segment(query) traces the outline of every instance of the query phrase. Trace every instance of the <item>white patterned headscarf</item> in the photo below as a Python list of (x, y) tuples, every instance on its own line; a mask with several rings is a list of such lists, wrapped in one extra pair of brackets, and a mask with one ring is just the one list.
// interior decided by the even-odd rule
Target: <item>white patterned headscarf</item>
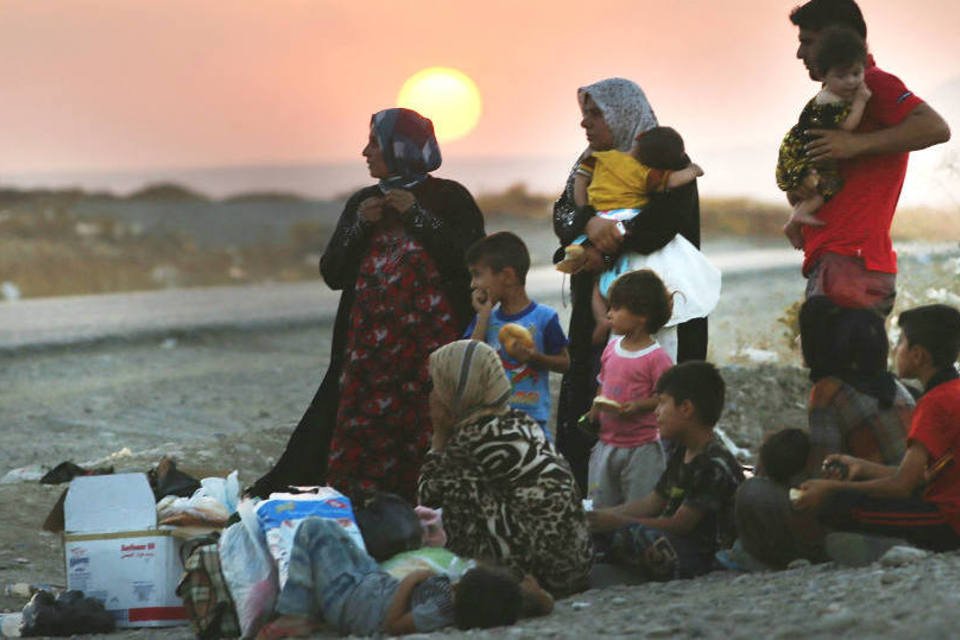
[(587, 96), (591, 97), (603, 114), (606, 123), (613, 135), (615, 148), (625, 152), (629, 150), (637, 135), (659, 125), (655, 115), (642, 89), (635, 82), (622, 78), (608, 78), (578, 89), (578, 99), (582, 107)]
[(452, 415), (456, 427), (486, 415), (497, 415), (505, 413), (508, 408), (507, 402), (512, 393), (512, 387), (502, 365), (500, 357), (494, 349), (485, 343), (474, 340), (459, 340), (437, 349), (429, 356), (429, 368), (435, 392)]

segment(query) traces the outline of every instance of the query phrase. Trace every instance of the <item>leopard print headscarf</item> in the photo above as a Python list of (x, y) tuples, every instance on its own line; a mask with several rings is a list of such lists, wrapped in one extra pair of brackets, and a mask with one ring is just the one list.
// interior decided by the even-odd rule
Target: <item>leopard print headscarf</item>
[(508, 408), (507, 402), (512, 392), (512, 387), (504, 370), (499, 356), (493, 348), (483, 342), (472, 340), (459, 340), (442, 347), (430, 354), (429, 367), (435, 391), (454, 418), (455, 427), (473, 421), (481, 416), (504, 414)]

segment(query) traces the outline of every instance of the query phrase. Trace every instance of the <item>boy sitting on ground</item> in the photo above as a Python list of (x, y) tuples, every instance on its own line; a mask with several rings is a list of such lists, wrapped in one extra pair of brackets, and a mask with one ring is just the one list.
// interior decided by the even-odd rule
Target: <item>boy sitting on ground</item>
[(712, 568), (714, 554), (718, 548), (729, 546), (734, 538), (732, 515), (735, 490), (743, 480), (742, 470), (736, 459), (715, 435), (714, 429), (724, 405), (725, 383), (713, 364), (699, 361), (688, 361), (670, 369), (660, 377), (656, 389), (659, 396), (656, 414), (662, 436), (673, 441), (674, 448), (666, 467), (654, 491), (645, 497), (616, 507), (588, 512), (588, 519), (594, 533), (609, 533), (608, 560), (618, 564), (632, 565), (649, 579), (690, 578), (707, 572)]
[(558, 314), (554, 309), (531, 300), (524, 287), (530, 264), (528, 248), (519, 237), (509, 232), (498, 232), (479, 240), (467, 250), (466, 259), (471, 278), (473, 306), (477, 314), (465, 333), (464, 338), (486, 342), (498, 352), (513, 389), (510, 406), (526, 413), (539, 423), (549, 441), (547, 425), (551, 412), (549, 372), (564, 373), (569, 369), (570, 360), (567, 348), (568, 341), (560, 325)]
[[(953, 458), (960, 453), (960, 377), (955, 364), (960, 352), (960, 310), (939, 303), (902, 312), (899, 318), (901, 333), (895, 352), (896, 369), (901, 377), (917, 379), (924, 385), (924, 391), (913, 414), (906, 453), (899, 467), (886, 466), (845, 455), (828, 455), (824, 465), (837, 464), (842, 470), (836, 479), (809, 480), (800, 487), (802, 492), (794, 502), (797, 509), (818, 509), (820, 521), (833, 529), (905, 539), (915, 545), (937, 551), (960, 548), (960, 467)], [(862, 555), (870, 554), (871, 549), (864, 549)]]

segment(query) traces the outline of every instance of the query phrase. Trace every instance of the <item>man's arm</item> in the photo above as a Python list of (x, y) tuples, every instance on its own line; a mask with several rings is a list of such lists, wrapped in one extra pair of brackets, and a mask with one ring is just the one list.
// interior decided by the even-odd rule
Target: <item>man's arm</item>
[(855, 490), (868, 496), (882, 498), (906, 498), (911, 496), (925, 483), (925, 470), (930, 455), (922, 444), (911, 442), (901, 463), (893, 474), (869, 480), (861, 481), (813, 480), (805, 482), (800, 488), (803, 494), (794, 504), (799, 509), (818, 507), (827, 495), (840, 490)]
[(898, 471), (899, 467), (885, 465), (843, 454), (830, 454), (824, 457), (824, 468), (827, 468), (831, 462), (839, 462), (848, 469), (847, 477), (838, 479), (854, 481), (863, 481), (872, 480), (894, 476)]
[(840, 160), (865, 155), (876, 155), (908, 152), (922, 149), (948, 141), (951, 136), (949, 127), (945, 120), (925, 102), (916, 106), (903, 121), (896, 125), (888, 128), (866, 133), (855, 133), (839, 130), (813, 129), (808, 131), (815, 139), (806, 145), (808, 156), (815, 161), (830, 159)]

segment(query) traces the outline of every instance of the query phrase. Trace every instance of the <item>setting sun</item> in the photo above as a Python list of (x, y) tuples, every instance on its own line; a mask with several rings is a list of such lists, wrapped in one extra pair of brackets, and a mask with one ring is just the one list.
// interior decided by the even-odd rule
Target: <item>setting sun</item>
[(481, 115), (482, 105), (480, 94), (476, 84), (465, 74), (455, 69), (443, 67), (432, 67), (417, 72), (404, 83), (397, 98), (398, 106), (415, 110), (433, 121), (437, 138), (440, 142), (456, 140), (463, 137), (474, 129)]

